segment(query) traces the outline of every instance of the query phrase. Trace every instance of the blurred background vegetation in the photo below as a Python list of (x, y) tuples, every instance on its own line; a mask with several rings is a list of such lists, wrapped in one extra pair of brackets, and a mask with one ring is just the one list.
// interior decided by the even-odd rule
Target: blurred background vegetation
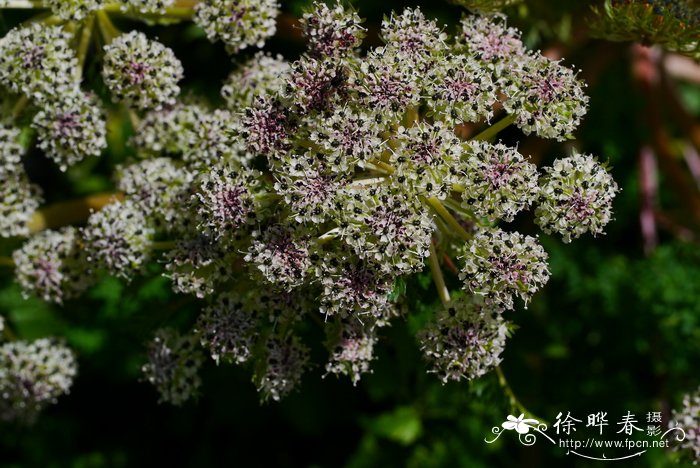
[[(415, 467), (586, 466), (600, 463), (573, 457), (543, 442), (525, 448), (507, 434), (491, 446), (483, 441), (514, 409), (494, 373), (471, 384), (442, 384), (426, 370), (413, 334), (438, 301), (429, 278), (418, 277), (408, 285), (409, 316), (383, 332), (373, 374), (365, 376), (355, 389), (348, 380), (322, 379), (322, 367), (308, 372), (300, 389), (281, 402), (261, 406), (246, 369), (207, 363), (200, 400), (180, 408), (156, 404), (156, 391), (139, 379), (145, 344), (155, 328), (167, 321), (190, 324), (198, 309), (197, 301), (173, 295), (157, 264), (147, 277), (129, 286), (109, 278), (83, 298), (57, 309), (36, 299), (23, 300), (7, 269), (0, 271), (0, 315), (6, 316), (20, 337), (63, 336), (79, 356), (80, 371), (72, 392), (48, 409), (33, 427), (0, 426), (0, 466), (130, 467), (135, 466), (408, 466)], [(546, 236), (540, 237), (551, 257), (552, 280), (528, 307), (508, 314), (518, 327), (504, 354), (503, 370), (515, 395), (527, 409), (551, 423), (560, 410), (584, 419), (586, 414), (607, 410), (612, 426), (627, 410), (643, 417), (648, 411), (661, 411), (666, 419), (684, 394), (700, 386), (700, 198), (699, 189), (700, 67), (694, 62), (658, 49), (592, 38), (589, 2), (527, 2), (509, 7), (510, 23), (522, 29), (527, 45), (582, 69), (581, 75), (589, 84), (590, 110), (574, 141), (562, 144), (525, 138), (515, 129), (506, 130), (502, 137), (542, 164), (567, 154), (571, 145), (610, 161), (613, 175), (623, 190), (615, 202), (616, 220), (609, 225), (606, 236), (596, 239), (584, 238), (567, 245)], [(133, 156), (125, 143), (131, 131), (128, 120), (114, 108), (110, 117), (110, 151), (101, 159), (81, 164), (65, 173), (47, 171), (40, 154), (31, 154), (27, 165), (32, 177), (43, 185), (51, 202), (112, 188), (111, 168)], [(199, 29), (187, 24), (148, 27), (123, 24), (145, 29), (175, 50), (186, 68), (185, 90), (217, 100), (221, 82), (234, 67), (221, 45), (210, 45)], [(465, 8), (442, 1), (361, 0), (352, 3), (367, 20), (369, 44), (375, 43), (383, 14), (416, 5), (454, 30)], [(265, 49), (293, 60), (305, 47), (293, 23), (310, 1), (283, 1), (279, 32)], [(677, 466), (664, 450), (653, 449), (631, 462), (616, 462), (620, 466)], [(4, 12), (0, 17), (0, 35), (27, 16), (23, 12)], [(527, 214), (515, 220), (520, 231), (536, 232)], [(322, 363), (326, 352), (319, 346), (314, 360)], [(3, 243), (0, 248), (5, 255), (16, 245)], [(98, 81), (95, 63), (87, 79)]]

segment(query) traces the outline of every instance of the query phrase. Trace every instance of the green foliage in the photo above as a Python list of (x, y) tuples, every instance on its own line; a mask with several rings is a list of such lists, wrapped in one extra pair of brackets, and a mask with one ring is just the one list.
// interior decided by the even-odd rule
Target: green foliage
[(591, 25), (593, 36), (613, 41), (636, 41), (646, 45), (659, 44), (668, 49), (682, 53), (696, 58), (700, 57), (700, 43), (698, 39), (700, 32), (700, 11), (692, 0), (675, 0), (670, 2), (635, 0), (605, 0), (603, 11), (597, 7), (592, 7), (597, 16)]

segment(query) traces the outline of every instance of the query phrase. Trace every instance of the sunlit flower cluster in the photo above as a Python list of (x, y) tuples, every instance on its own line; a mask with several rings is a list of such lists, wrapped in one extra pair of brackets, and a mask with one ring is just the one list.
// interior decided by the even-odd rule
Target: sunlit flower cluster
[[(310, 325), (324, 328), (328, 353), (325, 374), (347, 375), (355, 386), (370, 370), (383, 328), (398, 316), (414, 313), (406, 303), (405, 287), (429, 266), (443, 304), (417, 336), (428, 365), (444, 381), (477, 378), (499, 364), (507, 333), (506, 311), (528, 303), (549, 279), (547, 255), (537, 238), (503, 226), (535, 206), (535, 219), (545, 233), (559, 233), (566, 242), (585, 233), (600, 234), (611, 217), (611, 202), (618, 189), (605, 167), (592, 157), (576, 154), (540, 171), (516, 146), (497, 138), (498, 132), (512, 123), (525, 133), (560, 140), (570, 138), (586, 110), (587, 100), (575, 71), (525, 48), (517, 31), (506, 26), (503, 16), (466, 16), (455, 35), (415, 7), (386, 16), (380, 27), (383, 45), (361, 51), (365, 30), (358, 13), (339, 4), (318, 3), (300, 19), (309, 50), (293, 62), (259, 51), (237, 64), (221, 88), (218, 106), (196, 96), (181, 96), (180, 81), (186, 73), (175, 52), (142, 31), (119, 33), (100, 11), (99, 93), (83, 90), (84, 51), (66, 27), (37, 25), (16, 28), (0, 41), (0, 83), (35, 104), (28, 125), (0, 126), (0, 178), (14, 188), (0, 201), (2, 237), (34, 234), (13, 254), (17, 280), (25, 293), (64, 304), (108, 274), (127, 282), (161, 268), (176, 293), (192, 295), (200, 316), (154, 332), (142, 371), (164, 401), (179, 405), (196, 395), (202, 383), (198, 371), (210, 356), (215, 364), (249, 365), (262, 400), (279, 400), (297, 387), (310, 364), (313, 346), (305, 341)], [(38, 195), (21, 168), (26, 146), (33, 145), (72, 178), (106, 149), (111, 132), (121, 132), (114, 115), (123, 115), (132, 138), (113, 175), (117, 194), (78, 224), (34, 233), (27, 226), (39, 204)], [(211, 41), (222, 41), (229, 53), (262, 45), (275, 31), (278, 6), (274, 0), (204, 0), (190, 12)], [(131, 16), (168, 14), (173, 2), (131, 0), (121, 10)], [(49, 5), (62, 17), (80, 21), (103, 3), (75, 1)], [(439, 266), (446, 261), (455, 262), (453, 284), (464, 285), (451, 301)], [(103, 105), (96, 96), (111, 96), (113, 102)]]

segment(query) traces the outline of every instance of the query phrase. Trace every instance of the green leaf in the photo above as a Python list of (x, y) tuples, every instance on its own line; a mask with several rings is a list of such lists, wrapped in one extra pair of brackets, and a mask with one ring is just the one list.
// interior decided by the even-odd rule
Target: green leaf
[(389, 413), (385, 413), (377, 417), (371, 425), (372, 430), (378, 435), (396, 442), (403, 445), (409, 445), (415, 441), (422, 434), (422, 423), (419, 415), (415, 408), (405, 406), (399, 407)]

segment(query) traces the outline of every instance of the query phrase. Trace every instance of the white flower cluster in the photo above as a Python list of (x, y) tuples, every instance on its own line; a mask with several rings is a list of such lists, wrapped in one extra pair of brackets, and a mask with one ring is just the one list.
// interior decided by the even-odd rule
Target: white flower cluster
[(0, 238), (4, 237), (25, 236), (29, 234), (28, 223), (41, 202), (41, 189), (30, 182), (22, 167), (22, 157), (25, 151), (20, 143), (20, 131), (10, 126), (0, 124)]
[(64, 299), (68, 299), (78, 296), (92, 284), (94, 280), (86, 257), (86, 253), (82, 248), (78, 230), (72, 227), (65, 227), (58, 231), (48, 230), (35, 235), (19, 249), (14, 252), (13, 257), (16, 269), (16, 278), (26, 293), (31, 292), (49, 302), (62, 303)]
[(673, 450), (679, 452), (682, 456), (684, 461), (688, 461), (694, 465), (700, 464), (700, 388), (696, 392), (684, 395), (681, 409), (673, 411), (669, 423), (669, 429), (680, 427), (685, 433), (685, 438), (679, 442), (675, 436), (672, 440), (676, 443), (672, 443)]
[[(587, 101), (575, 71), (525, 48), (517, 31), (506, 26), (503, 16), (467, 15), (455, 37), (416, 7), (387, 16), (381, 26), (382, 45), (360, 53), (365, 30), (356, 11), (319, 2), (300, 21), (309, 50), (293, 63), (259, 52), (235, 68), (221, 90), (225, 106), (216, 109), (195, 97), (180, 98), (181, 64), (169, 48), (136, 31), (106, 39), (101, 76), (117, 104), (127, 105), (135, 131), (131, 143), (137, 158), (117, 167), (118, 200), (91, 214), (85, 226), (35, 234), (15, 255), (17, 278), (25, 291), (59, 303), (83, 291), (101, 270), (127, 280), (144, 271), (150, 260), (161, 261), (176, 293), (192, 294), (206, 303), (192, 331), (159, 330), (150, 346), (144, 372), (164, 400), (178, 405), (197, 392), (203, 347), (214, 361), (251, 365), (262, 399), (279, 400), (299, 383), (310, 356), (298, 333), (311, 317), (322, 324), (328, 337), (329, 358), (325, 372), (348, 375), (355, 385), (370, 368), (380, 329), (407, 308), (396, 302), (406, 278), (458, 251), (464, 293), (440, 311), (419, 336), (427, 361), (443, 381), (477, 378), (499, 362), (507, 331), (503, 311), (514, 308), (516, 296), (527, 303), (549, 278), (546, 253), (536, 238), (498, 228), (535, 205), (535, 219), (546, 233), (561, 233), (566, 242), (587, 232), (597, 235), (611, 218), (611, 203), (617, 188), (606, 168), (587, 155), (560, 159), (540, 177), (537, 168), (514, 147), (495, 141), (497, 130), (513, 123), (526, 133), (559, 140), (569, 138), (585, 112)], [(16, 29), (0, 40), (0, 83), (26, 96), (40, 108), (32, 120), (39, 148), (63, 170), (106, 147), (105, 121), (95, 97), (82, 91), (70, 35), (60, 27), (32, 26)], [(196, 3), (194, 19), (211, 40), (222, 41), (230, 53), (259, 45), (274, 32), (278, 6), (274, 0), (206, 0)], [(0, 176), (11, 181), (21, 163), (20, 130), (0, 126)], [(37, 203), (24, 195), (2, 201), (3, 223), (23, 226)], [(149, 15), (168, 10), (172, 2), (132, 0), (123, 4), (127, 12), (146, 11)], [(70, 2), (74, 9), (68, 16), (84, 15), (98, 3)], [(470, 139), (465, 136), (465, 123), (484, 130)], [(2, 234), (19, 232), (22, 228), (6, 228)]]
[(356, 321), (341, 323), (335, 336), (331, 336), (329, 345), (333, 351), (329, 361), (325, 366), (326, 373), (343, 374), (350, 377), (354, 386), (358, 383), (363, 373), (371, 373), (370, 363), (374, 358), (374, 348), (377, 342), (377, 338), (375, 329), (367, 327)]
[(540, 180), (540, 188), (538, 198), (538, 206), (535, 212), (537, 224), (547, 233), (560, 233), (563, 237), (563, 241), (567, 243), (587, 232), (596, 235), (603, 233), (603, 228), (612, 219), (612, 202), (618, 190), (617, 184), (603, 166), (598, 163), (592, 155), (575, 154), (570, 157), (557, 160), (552, 167), (545, 168), (545, 175)]
[(45, 3), (55, 14), (63, 19), (69, 20), (80, 21), (84, 19), (88, 14), (101, 8), (106, 4), (105, 0), (46, 0)]
[(78, 85), (75, 79), (75, 69), (77, 65), (77, 56), (70, 46), (71, 35), (59, 26), (46, 26), (35, 22), (28, 26), (13, 29), (0, 39), (0, 83), (16, 93), (21, 93), (39, 104), (52, 100), (61, 95), (76, 90)]
[(86, 226), (82, 232), (88, 253), (87, 261), (92, 262), (95, 266), (105, 268), (114, 275), (129, 279), (143, 267), (149, 256), (153, 230), (146, 221), (145, 215), (135, 202), (129, 200), (124, 202), (112, 203), (91, 215)]
[(149, 40), (144, 33), (133, 31), (119, 37), (105, 47), (104, 63), (102, 73), (105, 83), (113, 94), (115, 100), (119, 102), (125, 102), (140, 109), (159, 109), (165, 106), (173, 106), (180, 91), (177, 82), (183, 78), (184, 70), (181, 64), (171, 49), (156, 41)]
[(206, 0), (198, 3), (196, 9), (195, 22), (205, 30), (207, 35), (211, 41), (222, 41), (230, 53), (235, 53), (248, 47), (262, 47), (266, 39), (273, 35), (276, 30), (276, 20), (279, 6), (276, 0)]
[(0, 83), (16, 93), (21, 93), (40, 108), (31, 125), (37, 131), (39, 148), (63, 170), (89, 156), (98, 156), (106, 146), (106, 123), (101, 109), (93, 96), (80, 90), (77, 55), (70, 45), (72, 36), (59, 26), (48, 26), (33, 22), (30, 26), (16, 28), (0, 39)]
[(35, 115), (32, 125), (37, 131), (38, 137), (38, 147), (64, 171), (87, 156), (98, 156), (106, 146), (106, 126), (103, 114), (94, 97), (78, 91), (74, 93), (66, 94), (60, 101), (48, 103), (42, 110)]
[(74, 354), (65, 346), (50, 339), (43, 338), (33, 342), (19, 341), (5, 343), (0, 346), (0, 420), (32, 423), (43, 408), (55, 402), (60, 395), (68, 394), (77, 371), (77, 364)]
[(142, 370), (147, 380), (156, 387), (160, 395), (160, 401), (169, 403), (178, 406), (197, 395), (198, 390), (201, 385), (201, 380), (198, 374), (198, 370), (203, 361), (203, 355), (197, 347), (196, 338), (191, 335), (182, 336), (173, 329), (166, 328), (157, 331), (148, 348), (148, 362), (143, 366)]
[(471, 293), (485, 298), (486, 302), (495, 304), (506, 309), (513, 309), (513, 296), (519, 296), (526, 304), (535, 292), (548, 281), (549, 277), (546, 252), (535, 238), (514, 232), (510, 233), (497, 229), (488, 229), (480, 232), (465, 246), (464, 263), (460, 276)]
[(458, 381), (464, 378), (469, 380), (480, 377), (501, 362), (500, 354), (504, 351), (507, 332), (507, 324), (502, 316), (502, 309), (495, 308), (476, 298), (470, 297), (461, 297), (446, 306), (436, 314), (435, 319), (421, 332), (420, 339), (422, 349), (434, 372), (438, 374), (443, 383), (453, 380)]

